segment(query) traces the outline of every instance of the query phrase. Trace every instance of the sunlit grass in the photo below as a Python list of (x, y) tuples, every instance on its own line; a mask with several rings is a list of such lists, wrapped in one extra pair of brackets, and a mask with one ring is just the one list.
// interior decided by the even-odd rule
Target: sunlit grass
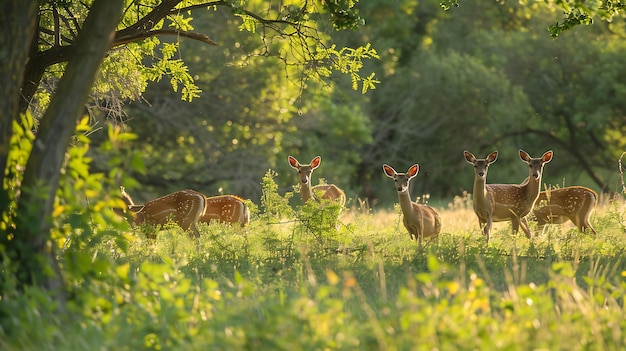
[[(201, 238), (197, 241), (175, 225), (164, 226), (152, 241), (139, 229), (130, 231), (128, 249), (122, 251), (113, 240), (105, 240), (85, 254), (93, 263), (103, 267), (96, 276), (74, 281), (73, 297), (76, 301), (76, 319), (64, 320), (27, 295), (9, 305), (17, 311), (11, 320), (22, 328), (9, 339), (0, 329), (0, 349), (148, 349), (309, 350), (313, 349), (382, 350), (436, 349), (443, 350), (487, 349), (529, 350), (623, 349), (626, 345), (623, 298), (626, 293), (626, 263), (621, 259), (626, 247), (626, 208), (623, 202), (603, 203), (591, 218), (599, 236), (580, 233), (571, 224), (548, 226), (529, 241), (523, 234), (512, 235), (509, 223), (496, 223), (489, 244), (485, 242), (469, 200), (461, 197), (438, 209), (444, 224), (439, 238), (420, 247), (403, 227), (400, 209), (345, 208), (335, 226), (301, 222), (318, 216), (314, 214), (275, 218), (255, 214), (248, 228), (220, 224), (200, 225)], [(34, 318), (47, 333), (38, 333), (26, 327)]]

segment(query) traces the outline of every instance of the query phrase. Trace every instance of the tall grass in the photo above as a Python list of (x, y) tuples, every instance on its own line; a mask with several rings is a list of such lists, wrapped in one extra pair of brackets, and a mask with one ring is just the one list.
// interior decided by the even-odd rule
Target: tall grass
[(154, 349), (161, 350), (468, 350), (500, 349), (517, 350), (614, 350), (626, 348), (624, 297), (626, 286), (626, 265), (622, 259), (626, 245), (626, 209), (622, 201), (603, 204), (591, 219), (599, 235), (594, 238), (578, 232), (572, 225), (549, 226), (530, 241), (522, 235), (512, 236), (509, 223), (497, 223), (487, 246), (467, 198), (458, 198), (439, 211), (445, 225), (439, 239), (419, 247), (402, 225), (400, 209), (373, 211), (367, 208), (346, 209), (335, 223), (332, 204), (285, 207), (284, 197), (271, 193), (246, 229), (217, 224), (199, 226), (202, 236), (198, 245), (173, 224), (159, 231), (156, 240), (147, 240), (140, 230), (127, 232), (128, 248), (119, 248), (119, 237), (104, 240), (85, 251), (85, 273), (70, 280), (71, 300), (67, 314), (57, 314), (42, 292), (35, 290), (4, 297), (0, 335), (0, 350)]

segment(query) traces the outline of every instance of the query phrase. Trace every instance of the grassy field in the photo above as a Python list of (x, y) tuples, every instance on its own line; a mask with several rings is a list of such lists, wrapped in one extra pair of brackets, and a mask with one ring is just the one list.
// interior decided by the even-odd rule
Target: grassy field
[(140, 229), (100, 238), (64, 262), (71, 281), (70, 317), (56, 315), (41, 291), (28, 291), (7, 305), (14, 305), (12, 327), (0, 331), (0, 349), (7, 350), (475, 350), (620, 350), (626, 348), (624, 297), (626, 289), (626, 264), (622, 258), (626, 244), (626, 208), (623, 202), (603, 203), (591, 218), (599, 236), (595, 237), (580, 233), (570, 224), (549, 226), (530, 241), (522, 234), (512, 235), (508, 223), (497, 223), (488, 246), (479, 230), (477, 220), (467, 199), (459, 199), (439, 210), (445, 225), (439, 239), (420, 247), (409, 239), (398, 210), (373, 212), (366, 208), (344, 210), (337, 223), (331, 219), (335, 209), (311, 205), (292, 210), (280, 196), (267, 197), (246, 229), (217, 224), (201, 225), (202, 236), (198, 244), (173, 225), (160, 231), (155, 241), (146, 240)]

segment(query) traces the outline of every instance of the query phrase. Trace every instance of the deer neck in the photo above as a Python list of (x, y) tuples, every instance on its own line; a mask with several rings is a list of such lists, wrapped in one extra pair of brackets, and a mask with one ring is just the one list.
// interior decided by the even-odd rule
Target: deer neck
[(473, 189), (473, 202), (475, 208), (482, 207), (487, 205), (487, 195), (488, 195), (486, 187), (486, 177), (475, 177)]
[(541, 174), (537, 180), (530, 174), (528, 178), (527, 177), (527, 182), (523, 183), (522, 187), (526, 196), (525, 201), (527, 207), (531, 207), (535, 202), (539, 196), (540, 191), (541, 179), (542, 179)]
[(312, 189), (311, 182), (309, 181), (305, 183), (300, 183), (302, 184), (301, 191), (301, 196), (303, 203), (307, 203), (306, 202), (311, 199), (314, 199), (314, 195)]
[(406, 191), (398, 192), (398, 196), (401, 209), (406, 219), (407, 218), (413, 218), (413, 214), (414, 214), (412, 201), (411, 201), (408, 189)]

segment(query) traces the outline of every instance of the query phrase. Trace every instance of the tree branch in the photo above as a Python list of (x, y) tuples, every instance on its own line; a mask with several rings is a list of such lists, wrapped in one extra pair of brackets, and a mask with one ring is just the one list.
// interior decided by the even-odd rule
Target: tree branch
[[(263, 25), (272, 25), (271, 27), (275, 30), (280, 33), (279, 29), (274, 25), (280, 24), (284, 24), (296, 28), (300, 25), (296, 22), (292, 22), (282, 19), (266, 19), (256, 14), (241, 8), (240, 8), (235, 11), (239, 14), (243, 14), (252, 18), (253, 18)], [(220, 1), (215, 1), (201, 4), (193, 5), (186, 7), (171, 10), (171, 14), (182, 12), (189, 11), (200, 8), (205, 8), (211, 6), (226, 6), (232, 9), (234, 7), (229, 3), (222, 0), (218, 0)], [(314, 29), (309, 27), (305, 28)]]
[[(39, 30), (42, 33), (47, 34), (54, 37), (56, 34), (55, 32), (49, 29), (40, 27)], [(68, 44), (72, 44), (73, 43), (73, 39), (65, 36), (61, 34), (60, 37), (60, 39), (64, 42)], [(54, 46), (50, 43), (49, 43), (45, 42), (51, 46)]]
[(157, 30), (142, 32), (135, 33), (127, 35), (122, 37), (117, 35), (112, 45), (114, 47), (126, 44), (143, 40), (151, 37), (168, 35), (175, 36), (183, 37), (203, 42), (207, 44), (216, 46), (218, 44), (210, 39), (207, 35), (199, 33), (182, 31), (178, 30), (171, 29), (167, 30), (162, 28), (161, 30)]
[(116, 32), (115, 41), (119, 37), (124, 37), (134, 35), (138, 32), (143, 32), (148, 31), (158, 22), (167, 16), (175, 6), (177, 6), (183, 0), (165, 0), (150, 12), (142, 18), (132, 25)]
[(54, 28), (54, 45), (59, 47), (60, 43), (60, 36), (61, 38), (60, 29), (60, 25), (59, 14), (56, 5), (53, 5), (52, 10), (53, 10)]

